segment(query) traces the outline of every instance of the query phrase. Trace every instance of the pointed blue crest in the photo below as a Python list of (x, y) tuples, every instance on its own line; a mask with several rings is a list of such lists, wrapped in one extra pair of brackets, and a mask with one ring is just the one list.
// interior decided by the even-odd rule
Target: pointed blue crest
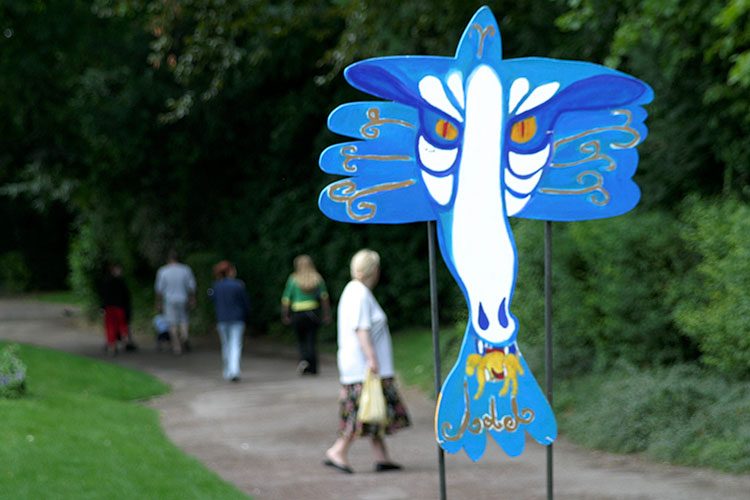
[(459, 42), (455, 55), (455, 59), (467, 67), (472, 63), (476, 64), (480, 62), (489, 65), (497, 65), (502, 59), (502, 44), (500, 30), (490, 8), (485, 6), (477, 11), (466, 27)]

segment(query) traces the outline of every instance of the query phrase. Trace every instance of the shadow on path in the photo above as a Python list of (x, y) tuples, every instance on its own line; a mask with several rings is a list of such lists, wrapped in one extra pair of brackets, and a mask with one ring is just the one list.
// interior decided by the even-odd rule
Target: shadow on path
[[(320, 376), (299, 378), (295, 373), (296, 360), (290, 352), (280, 353), (272, 347), (247, 338), (242, 363), (243, 377), (241, 383), (228, 383), (221, 378), (220, 356), (215, 338), (201, 338), (192, 352), (181, 357), (155, 352), (153, 338), (141, 339), (139, 352), (121, 354), (112, 361), (156, 375), (171, 386), (173, 392), (146, 403), (159, 411), (165, 432), (174, 443), (224, 478), (258, 500), (426, 500), (439, 498), (436, 446), (432, 428), (434, 402), (409, 387), (402, 391), (412, 417), (413, 427), (387, 439), (392, 458), (405, 466), (404, 472), (375, 474), (369, 442), (356, 442), (349, 454), (355, 475), (345, 475), (321, 465), (324, 450), (335, 440), (338, 386), (335, 360), (323, 359)], [(555, 499), (560, 500), (748, 500), (750, 489), (750, 476), (736, 476), (705, 470), (655, 464), (636, 457), (591, 452), (560, 439), (555, 444)], [(474, 464), (464, 454), (446, 455), (448, 499), (485, 499), (546, 500), (545, 448), (531, 441), (521, 457), (507, 458), (496, 445), (489, 443), (483, 458)], [(76, 312), (66, 307), (19, 300), (0, 300), (0, 339), (30, 343), (107, 360), (102, 351), (103, 334), (93, 329), (76, 327), (71, 315)]]

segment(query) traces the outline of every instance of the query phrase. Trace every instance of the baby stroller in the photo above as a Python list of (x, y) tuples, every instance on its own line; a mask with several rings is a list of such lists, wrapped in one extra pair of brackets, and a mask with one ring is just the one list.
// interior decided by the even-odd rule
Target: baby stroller
[(156, 345), (157, 351), (170, 350), (171, 346), (171, 343), (169, 331), (169, 323), (163, 315), (159, 314), (153, 318), (152, 324), (156, 332)]

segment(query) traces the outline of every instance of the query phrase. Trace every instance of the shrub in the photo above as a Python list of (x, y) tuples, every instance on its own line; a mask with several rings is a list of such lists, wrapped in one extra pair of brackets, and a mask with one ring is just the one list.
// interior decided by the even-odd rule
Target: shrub
[(93, 213), (86, 217), (82, 217), (77, 223), (75, 235), (72, 240), (68, 258), (70, 271), (69, 279), (73, 290), (81, 299), (90, 319), (94, 319), (99, 308), (99, 287), (110, 263), (119, 261), (127, 269), (132, 269), (132, 259), (128, 258), (130, 253), (127, 249), (127, 235), (118, 224), (101, 213)]
[(88, 313), (92, 318), (99, 303), (96, 286), (96, 279), (103, 267), (102, 244), (91, 224), (80, 223), (76, 234), (72, 242), (69, 254), (70, 280), (73, 290), (82, 300)]
[(124, 224), (102, 211), (80, 216), (75, 225), (75, 232), (72, 238), (68, 259), (70, 272), (69, 277), (71, 288), (80, 299), (90, 320), (96, 319), (100, 304), (99, 292), (102, 281), (108, 272), (108, 265), (114, 262), (122, 264), (125, 270), (124, 277), (132, 292), (138, 285), (133, 275), (137, 268), (138, 261), (134, 252), (130, 235)]
[(712, 374), (696, 365), (679, 365), (644, 370), (626, 363), (619, 363), (611, 372), (561, 383), (556, 393), (555, 404), (561, 430), (574, 440), (588, 447), (621, 453), (642, 452), (652, 459), (667, 461), (696, 466), (708, 466), (732, 472), (750, 472), (750, 423), (747, 417), (750, 413), (750, 390), (742, 382), (733, 382)]
[[(585, 294), (584, 281), (578, 277), (578, 270), (582, 264), (569, 231), (569, 224), (553, 223), (552, 228), (552, 326), (554, 371), (559, 376), (571, 376), (589, 371), (593, 367), (594, 351), (587, 333), (591, 321), (588, 309), (581, 307)], [(513, 219), (513, 228), (518, 254), (518, 271), (511, 311), (519, 320), (519, 344), (537, 377), (542, 376), (541, 364), (544, 359), (543, 347), (545, 342), (544, 316), (545, 312), (544, 283), (544, 223), (540, 221)]]
[(678, 326), (698, 344), (703, 355), (702, 360), (706, 365), (716, 367), (728, 374), (743, 377), (750, 376), (750, 300), (747, 295), (750, 288), (750, 245), (747, 238), (750, 233), (750, 205), (732, 199), (714, 200), (702, 200), (694, 198), (687, 202), (682, 221), (681, 237), (699, 262), (689, 272), (675, 278), (670, 289), (676, 304), (673, 317)]
[(22, 253), (18, 251), (10, 251), (0, 255), (0, 293), (19, 293), (27, 290), (31, 282), (31, 272)]
[(7, 398), (16, 398), (21, 396), (25, 390), (26, 366), (16, 355), (16, 346), (9, 345), (0, 351), (0, 397)]
[(584, 330), (595, 347), (598, 366), (610, 365), (616, 360), (626, 360), (638, 366), (670, 363), (683, 360), (690, 355), (684, 349), (685, 343), (672, 320), (672, 309), (667, 290), (672, 277), (684, 273), (687, 264), (679, 238), (677, 220), (666, 212), (636, 210), (628, 214), (610, 219), (572, 224), (570, 230), (583, 266), (581, 275), (586, 293), (582, 304), (589, 312), (591, 322)]
[[(666, 289), (673, 275), (682, 273), (689, 263), (678, 237), (677, 221), (666, 212), (635, 212), (610, 219), (568, 223), (553, 223), (552, 228), (552, 327), (555, 370), (562, 376), (571, 376), (610, 366), (617, 360), (626, 360), (637, 365), (664, 364), (690, 358), (690, 347), (672, 321), (672, 303)], [(520, 323), (519, 342), (528, 354), (544, 345), (544, 223), (539, 221), (514, 220), (514, 233), (519, 257), (518, 274), (512, 308)]]

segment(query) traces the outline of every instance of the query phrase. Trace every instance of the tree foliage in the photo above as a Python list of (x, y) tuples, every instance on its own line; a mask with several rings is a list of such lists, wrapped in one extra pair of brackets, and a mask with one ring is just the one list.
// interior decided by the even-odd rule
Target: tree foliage
[[(568, 0), (571, 10), (557, 20), (560, 28), (588, 36), (609, 32), (609, 37), (601, 40), (608, 49), (604, 62), (639, 76), (654, 87), (656, 98), (649, 108), (650, 138), (641, 149), (644, 160), (639, 168), (638, 178), (645, 191), (644, 202), (673, 205), (689, 192), (739, 194), (746, 200), (750, 197), (750, 99), (750, 24), (750, 7), (745, 0), (722, 1), (716, 0), (619, 0), (612, 2), (600, 0)], [(599, 16), (602, 11), (612, 15)]]
[[(250, 290), (256, 329), (277, 323), (278, 297), (295, 254), (311, 253), (336, 297), (348, 279), (347, 261), (359, 247), (370, 246), (383, 254), (383, 281), (377, 292), (395, 326), (429, 322), (425, 230), (423, 226), (352, 226), (326, 220), (316, 208), (317, 193), (331, 180), (316, 167), (319, 151), (340, 139), (326, 130), (325, 117), (336, 105), (363, 97), (345, 83), (341, 71), (348, 63), (368, 57), (401, 54), (451, 55), (468, 19), (483, 2), (491, 6), (500, 25), (505, 58), (539, 56), (586, 60), (615, 66), (652, 84), (657, 98), (648, 107), (649, 137), (639, 149), (641, 160), (636, 179), (644, 192), (639, 210), (614, 220), (554, 225), (556, 361), (570, 373), (624, 359), (637, 364), (665, 363), (703, 354), (705, 362), (728, 369), (743, 362), (745, 354), (727, 355), (719, 346), (738, 345), (743, 307), (739, 287), (748, 278), (737, 257), (746, 249), (740, 219), (750, 196), (750, 8), (745, 0), (561, 0), (440, 2), (433, 0), (94, 0), (7, 0), (0, 5), (0, 157), (0, 211), (15, 223), (0, 244), (0, 256), (22, 287), (59, 286), (64, 280), (67, 244), (72, 284), (93, 301), (95, 280), (108, 260), (124, 261), (129, 278), (148, 295), (155, 270), (170, 247), (179, 247), (199, 276), (199, 287), (208, 288), (210, 263), (217, 258), (234, 259)], [(542, 345), (542, 234), (540, 222), (513, 221), (521, 266), (513, 306), (530, 347)], [(450, 323), (465, 313), (465, 303), (443, 267), (439, 275), (442, 320)], [(695, 233), (704, 241), (736, 246), (738, 254), (726, 255), (700, 245)], [(712, 201), (685, 205), (681, 201), (692, 192)], [(711, 320), (711, 332), (695, 319), (698, 310)], [(201, 308), (206, 325), (210, 320), (210, 307)]]

